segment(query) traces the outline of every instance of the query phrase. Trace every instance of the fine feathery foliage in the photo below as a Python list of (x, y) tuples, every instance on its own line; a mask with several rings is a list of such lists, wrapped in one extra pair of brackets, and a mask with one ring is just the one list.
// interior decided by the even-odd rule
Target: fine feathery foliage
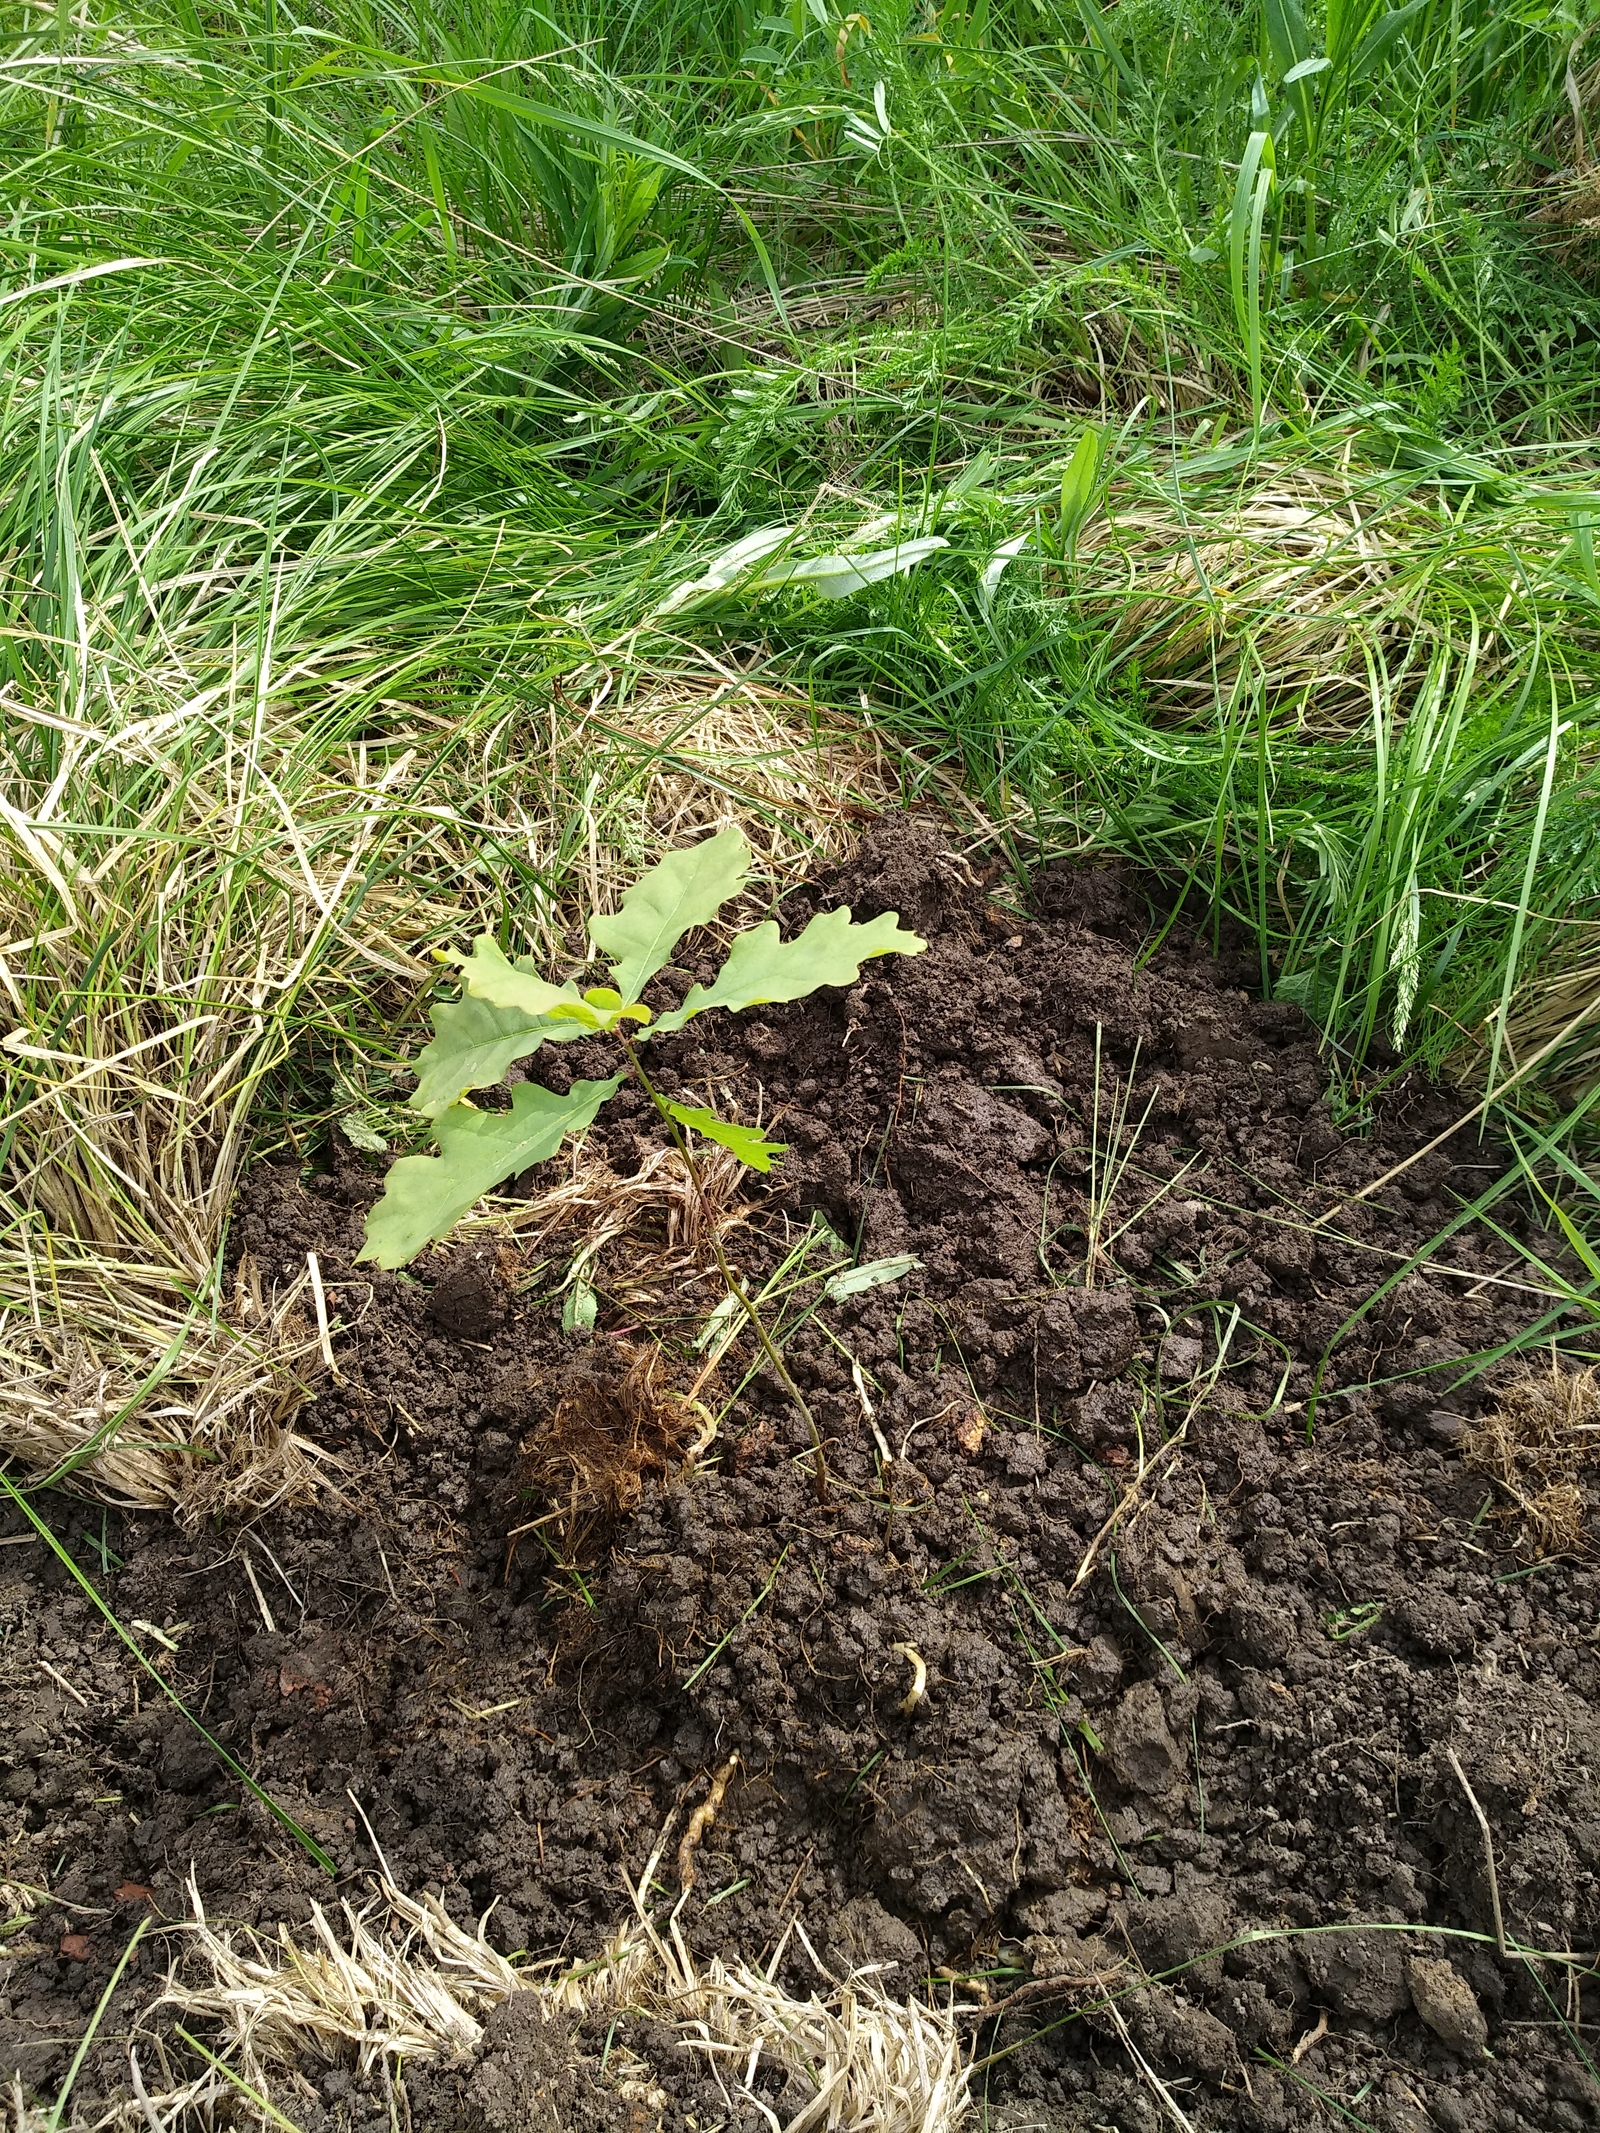
[[(795, 939), (784, 941), (772, 920), (737, 933), (713, 985), (694, 984), (680, 1007), (656, 1014), (640, 997), (691, 928), (707, 925), (745, 887), (751, 854), (743, 831), (735, 825), (665, 857), (630, 887), (615, 914), (591, 916), (588, 931), (596, 951), (611, 958), (611, 984), (580, 990), (572, 979), (554, 985), (536, 975), (531, 957), (509, 961), (489, 935), (479, 936), (469, 954), (453, 956), (461, 971), (461, 997), (432, 1009), (435, 1036), (416, 1061), (417, 1087), (411, 1104), (429, 1117), (439, 1155), (402, 1157), (389, 1169), (383, 1195), (368, 1215), (363, 1257), (394, 1269), (449, 1232), (474, 1203), (500, 1183), (553, 1156), (569, 1134), (583, 1130), (630, 1076), (640, 1085), (677, 1139), (685, 1127), (730, 1150), (744, 1164), (765, 1172), (783, 1151), (757, 1130), (666, 1098), (650, 1083), (628, 1028), (638, 1024), (641, 1039), (677, 1032), (702, 1012), (801, 1000), (822, 987), (853, 984), (864, 961), (890, 953), (917, 954), (927, 945), (889, 913), (858, 924), (847, 907), (815, 915)], [(615, 1075), (600, 1081), (575, 1080), (563, 1094), (523, 1080), (513, 1089), (510, 1110), (477, 1109), (467, 1093), (499, 1082), (509, 1066), (548, 1043), (609, 1034), (621, 1040), (623, 1063)]]

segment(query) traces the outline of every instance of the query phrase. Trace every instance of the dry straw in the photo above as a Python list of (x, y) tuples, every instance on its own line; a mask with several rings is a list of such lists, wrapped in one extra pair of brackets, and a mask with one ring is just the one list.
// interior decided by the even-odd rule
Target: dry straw
[(1400, 573), (1405, 533), (1393, 514), (1372, 511), (1337, 471), (1266, 467), (1259, 484), (1221, 509), (1197, 510), (1190, 523), (1172, 497), (1129, 497), (1095, 521), (1078, 543), (1086, 599), (1104, 604), (1117, 641), (1136, 650), (1157, 699), (1176, 718), (1213, 715), (1219, 692), (1227, 693), (1247, 656), (1267, 681), (1273, 702), (1293, 701), (1302, 732), (1347, 733), (1372, 715), (1368, 657), (1409, 640), (1419, 627), (1411, 588)]
[[(471, 1934), (450, 1919), (437, 1897), (406, 1897), (384, 1871), (367, 1906), (341, 1905), (339, 1923), (315, 1905), (307, 1939), (280, 1925), (276, 1942), (208, 1922), (192, 1879), (191, 1951), (206, 1977), (170, 1979), (163, 2004), (225, 2036), (227, 2063), (259, 2094), (275, 2098), (289, 2115), (306, 2060), (395, 2073), (407, 2062), (462, 2060), (480, 2042), (490, 2010), (514, 1994), (527, 1996), (545, 2018), (634, 2011), (674, 2027), (686, 2052), (701, 2056), (733, 2115), (754, 2109), (779, 2133), (952, 2133), (969, 2110), (966, 2058), (954, 2008), (894, 1999), (867, 1970), (802, 1999), (776, 1981), (782, 1948), (764, 1971), (739, 1961), (694, 1963), (675, 1915), (662, 1928), (635, 1896), (636, 1912), (596, 1960), (544, 1977), (508, 1962), (488, 1945), (482, 1925)], [(643, 2067), (616, 2052), (609, 2063), (624, 2092), (649, 2095)], [(638, 1886), (648, 1890), (666, 1844), (666, 1832)], [(785, 2098), (782, 2118), (756, 2088)]]
[(1583, 1542), (1585, 1515), (1594, 1494), (1587, 1478), (1600, 1454), (1600, 1374), (1561, 1368), (1553, 1355), (1548, 1369), (1523, 1371), (1499, 1390), (1494, 1407), (1462, 1438), (1464, 1464), (1494, 1481), (1502, 1497), (1495, 1514), (1519, 1551), (1535, 1558), (1579, 1548)]

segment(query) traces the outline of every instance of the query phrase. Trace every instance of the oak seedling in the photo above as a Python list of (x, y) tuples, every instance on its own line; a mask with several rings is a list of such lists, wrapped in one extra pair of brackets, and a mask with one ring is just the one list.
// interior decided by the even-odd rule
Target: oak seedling
[[(704, 1012), (797, 1001), (825, 987), (854, 984), (863, 962), (886, 954), (919, 954), (927, 945), (890, 912), (857, 924), (846, 907), (816, 915), (791, 941), (769, 920), (734, 935), (726, 961), (710, 987), (695, 983), (680, 1007), (657, 1015), (640, 997), (689, 929), (709, 923), (746, 884), (752, 855), (737, 826), (669, 854), (628, 889), (617, 913), (591, 916), (587, 932), (597, 952), (610, 960), (610, 983), (580, 991), (575, 979), (554, 985), (538, 975), (529, 957), (509, 960), (487, 934), (460, 957), (461, 995), (431, 1011), (435, 1034), (414, 1063), (418, 1085), (409, 1103), (430, 1119), (439, 1154), (405, 1156), (390, 1166), (383, 1195), (368, 1214), (363, 1258), (394, 1270), (446, 1235), (479, 1199), (506, 1180), (555, 1155), (569, 1134), (585, 1129), (628, 1079), (633, 1081), (657, 1111), (702, 1192), (690, 1134), (724, 1145), (748, 1167), (765, 1172), (785, 1149), (753, 1128), (673, 1100), (655, 1087), (640, 1057), (640, 1044), (677, 1031)], [(515, 1086), (510, 1110), (481, 1110), (471, 1102), (472, 1091), (499, 1084), (511, 1065), (550, 1044), (610, 1034), (619, 1042), (620, 1069), (606, 1080), (576, 1080), (564, 1094), (526, 1080)], [(813, 1419), (756, 1311), (716, 1243), (719, 1267), (780, 1379), (811, 1427), (820, 1489), (824, 1484), (820, 1440)]]

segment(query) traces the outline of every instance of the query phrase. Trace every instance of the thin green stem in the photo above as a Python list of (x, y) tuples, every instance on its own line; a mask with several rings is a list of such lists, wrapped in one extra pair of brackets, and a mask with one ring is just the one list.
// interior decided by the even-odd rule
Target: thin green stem
[(794, 1380), (767, 1329), (758, 1307), (738, 1280), (726, 1256), (717, 1228), (716, 1219), (700, 1168), (684, 1132), (644, 1070), (633, 1041), (626, 1036), (622, 1040), (632, 1074), (657, 1111), (682, 1158), (707, 1220), (707, 1232), (727, 1291), (741, 1306), (761, 1347), (784, 1388), (806, 1422), (811, 1439), (816, 1493), (820, 1504), (828, 1501), (828, 1480), (823, 1441), (812, 1411)]

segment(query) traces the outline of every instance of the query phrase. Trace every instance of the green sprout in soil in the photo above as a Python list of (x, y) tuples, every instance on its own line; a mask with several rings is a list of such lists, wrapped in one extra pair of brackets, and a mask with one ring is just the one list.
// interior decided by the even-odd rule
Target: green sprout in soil
[[(770, 920), (735, 934), (723, 967), (710, 987), (695, 983), (680, 1007), (657, 1015), (640, 997), (690, 929), (709, 924), (746, 883), (752, 858), (742, 830), (734, 826), (668, 855), (629, 888), (616, 914), (591, 916), (588, 931), (596, 950), (611, 958), (611, 983), (580, 992), (574, 979), (553, 985), (538, 975), (529, 956), (510, 961), (487, 934), (461, 957), (462, 996), (432, 1010), (435, 1035), (416, 1060), (418, 1084), (410, 1105), (430, 1118), (438, 1156), (405, 1156), (390, 1167), (383, 1195), (368, 1215), (363, 1258), (397, 1269), (449, 1232), (478, 1200), (506, 1180), (555, 1155), (569, 1134), (584, 1130), (627, 1080), (641, 1090), (659, 1115), (703, 1200), (706, 1193), (689, 1134), (726, 1146), (745, 1165), (765, 1173), (785, 1150), (758, 1129), (721, 1119), (707, 1108), (676, 1103), (656, 1087), (640, 1059), (640, 1042), (675, 1032), (709, 1008), (731, 1011), (800, 1000), (825, 987), (853, 984), (864, 961), (890, 953), (920, 954), (927, 943), (901, 928), (893, 911), (858, 925), (847, 907), (816, 915), (792, 941)], [(483, 1111), (470, 1102), (470, 1091), (499, 1084), (510, 1066), (548, 1044), (613, 1035), (622, 1053), (618, 1072), (602, 1081), (576, 1080), (564, 1095), (527, 1080), (515, 1086), (510, 1111)], [(826, 1487), (822, 1448), (816, 1424), (757, 1308), (733, 1273), (712, 1225), (710, 1235), (728, 1294), (743, 1310), (764, 1353), (810, 1428), (819, 1492)]]

